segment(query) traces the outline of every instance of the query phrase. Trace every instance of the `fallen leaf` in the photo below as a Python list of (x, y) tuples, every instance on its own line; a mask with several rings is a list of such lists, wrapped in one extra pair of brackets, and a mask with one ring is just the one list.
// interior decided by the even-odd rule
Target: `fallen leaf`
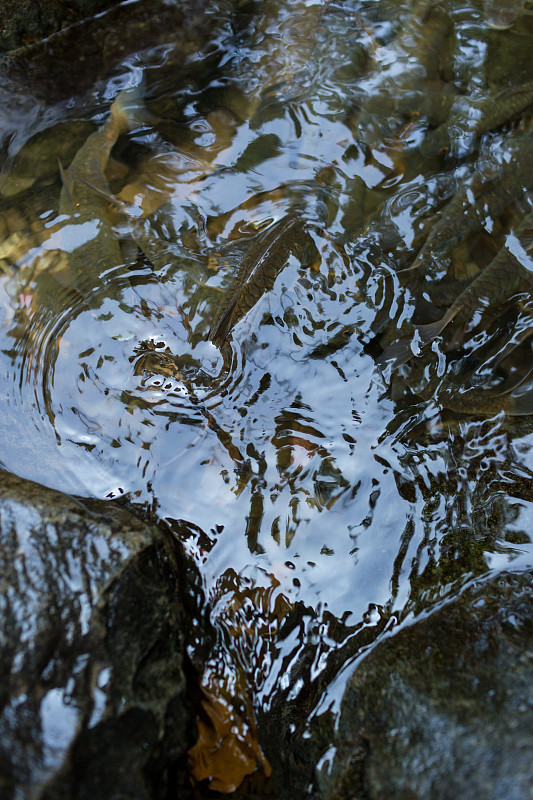
[(224, 793), (231, 793), (239, 787), (246, 775), (252, 774), (260, 765), (268, 778), (271, 773), (271, 769), (259, 746), (255, 724), (237, 715), (236, 711), (215, 689), (202, 687), (203, 695), (202, 706), (206, 717), (197, 719), (198, 741), (188, 752), (188, 763), (189, 773), (194, 782), (208, 780), (210, 789)]

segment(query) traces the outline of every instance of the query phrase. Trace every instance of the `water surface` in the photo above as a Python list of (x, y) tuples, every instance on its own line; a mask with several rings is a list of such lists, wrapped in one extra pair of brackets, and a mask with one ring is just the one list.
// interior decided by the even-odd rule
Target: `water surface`
[[(528, 398), (531, 363), (528, 278), (491, 312), (491, 300), (480, 296), (479, 313), (455, 339), (447, 328), (422, 352), (416, 348), (416, 327), (438, 320), (471, 279), (487, 266), (530, 210), (528, 169), (518, 170), (517, 191), (505, 208), (479, 207), (480, 223), (448, 251), (435, 252), (424, 271), (405, 277), (436, 223), (447, 216), (447, 203), (480, 175), (500, 189), (501, 171), (528, 152), (532, 109), (527, 105), (486, 131), (477, 127), (486, 100), (533, 79), (530, 54), (533, 17), (527, 8), (507, 31), (490, 27), (480, 4), (446, 3), (426, 17), (431, 4), (372, 0), (323, 3), (212, 4), (186, 47), (164, 40), (142, 42), (109, 76), (95, 75), (93, 88), (49, 102), (10, 86), (12, 102), (1, 116), (3, 150), (0, 283), (1, 463), (7, 469), (65, 491), (146, 505), (183, 538), (187, 555), (199, 569), (206, 606), (219, 638), (209, 657), (193, 639), (190, 652), (208, 687), (220, 681), (227, 702), (239, 705), (243, 692), (256, 712), (303, 700), (309, 716), (337, 701), (350, 665), (387, 630), (458, 592), (466, 583), (493, 570), (522, 569), (531, 564), (533, 447), (529, 416), (509, 416), (508, 392)], [(99, 219), (61, 212), (57, 156), (66, 168), (90, 134), (105, 124), (119, 90), (135, 84), (147, 110), (117, 142), (104, 178), (126, 206), (109, 208), (109, 226), (120, 245), (120, 263), (91, 265), (100, 277), (89, 298), (80, 293), (72, 274), (72, 252), (100, 235)], [(236, 321), (223, 344), (209, 341), (209, 331), (248, 254), (283, 220), (292, 220), (300, 248), (286, 242), (270, 288)], [(397, 339), (415, 342), (404, 363), (397, 368), (381, 356)], [(526, 246), (521, 266), (530, 270)]]

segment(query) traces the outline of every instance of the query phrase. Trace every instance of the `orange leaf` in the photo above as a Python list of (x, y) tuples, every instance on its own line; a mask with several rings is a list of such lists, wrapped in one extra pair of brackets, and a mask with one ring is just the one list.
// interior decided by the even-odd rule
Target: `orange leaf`
[(198, 719), (198, 742), (188, 751), (188, 761), (189, 773), (193, 781), (209, 780), (211, 789), (225, 793), (233, 792), (239, 787), (245, 776), (252, 773), (261, 765), (267, 777), (271, 774), (271, 769), (259, 746), (255, 725), (237, 716), (235, 710), (218, 695), (203, 688), (204, 698), (201, 704), (209, 721)]

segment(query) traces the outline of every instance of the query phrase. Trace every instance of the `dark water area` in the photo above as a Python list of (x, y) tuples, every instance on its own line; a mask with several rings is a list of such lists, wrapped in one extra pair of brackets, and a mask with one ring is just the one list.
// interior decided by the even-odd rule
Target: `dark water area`
[[(83, 37), (70, 44), (68, 29), (31, 50), (4, 56), (0, 134), (2, 162), (0, 193), (0, 462), (5, 469), (55, 488), (88, 497), (126, 500), (130, 506), (146, 509), (179, 536), (202, 581), (196, 592), (217, 636), (208, 643), (191, 633), (190, 654), (208, 694), (216, 691), (248, 724), (294, 707), (293, 733), (301, 738), (319, 714), (336, 709), (347, 677), (359, 657), (396, 626), (454, 597), (469, 583), (502, 570), (523, 570), (533, 565), (533, 397), (531, 341), (532, 206), (533, 13), (527, 6), (503, 29), (480, 2), (268, 2), (153, 5), (148, 27), (123, 21), (125, 49), (104, 67), (91, 48), (81, 61)], [(111, 131), (112, 103), (127, 89), (125, 129)], [(57, 160), (66, 170), (83, 150), (69, 188), (62, 184)], [(111, 157), (102, 160), (103, 142), (88, 138), (105, 128)], [(76, 178), (107, 185), (108, 199)], [(135, 16), (143, 3), (123, 4)], [(51, 63), (50, 92), (43, 63)]]

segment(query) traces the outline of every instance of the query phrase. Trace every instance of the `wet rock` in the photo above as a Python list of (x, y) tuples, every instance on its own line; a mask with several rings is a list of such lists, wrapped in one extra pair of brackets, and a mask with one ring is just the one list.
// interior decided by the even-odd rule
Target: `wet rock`
[(119, 507), (99, 501), (81, 501), (2, 472), (0, 483), (0, 786), (0, 798), (78, 798), (82, 800), (167, 798), (171, 773), (195, 738), (186, 698), (183, 636), (187, 624), (178, 597), (176, 550), (172, 540)]
[(220, 21), (213, 15), (205, 15), (205, 0), (152, 0), (148, 4), (143, 2), (111, 4), (106, 12), (89, 17), (66, 27), (47, 39), (29, 44), (7, 53), (0, 52), (0, 98), (13, 104), (21, 103), (20, 96), (26, 93), (49, 105), (75, 97), (82, 98), (84, 103), (93, 102), (100, 89), (105, 90), (100, 83), (132, 73), (132, 56), (136, 63), (140, 55), (144, 67), (158, 66), (157, 78), (149, 74), (146, 89), (150, 93), (152, 78), (159, 86), (163, 75), (179, 87), (187, 75), (199, 74), (198, 55), (220, 28)]
[(501, 800), (530, 800), (533, 781), (533, 575), (529, 573), (505, 573), (473, 586), (454, 601), (383, 641), (359, 665), (345, 693), (338, 732), (334, 742), (337, 751), (329, 773), (325, 764), (320, 775), (326, 800), (420, 800), (424, 799)]
[(112, 5), (116, 4), (120, 0), (70, 0), (70, 2), (60, 2), (56, 0), (0, 0), (0, 52), (10, 50), (35, 40), (48, 36), (62, 27), (83, 18), (99, 12)]

